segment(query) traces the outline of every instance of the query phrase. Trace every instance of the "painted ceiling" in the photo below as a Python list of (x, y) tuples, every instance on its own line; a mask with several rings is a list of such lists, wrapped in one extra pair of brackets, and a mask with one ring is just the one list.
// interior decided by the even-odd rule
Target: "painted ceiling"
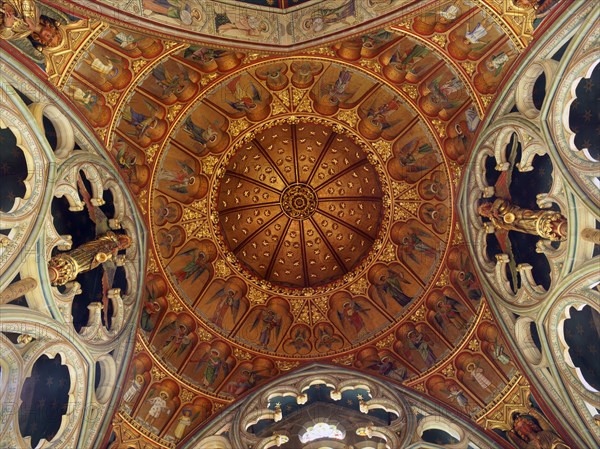
[[(499, 2), (418, 2), (369, 0), (371, 7), (355, 0), (322, 2), (242, 2), (291, 10), (276, 20), (261, 22), (265, 9), (244, 16), (229, 2), (183, 2), (188, 9), (178, 10), (158, 0), (71, 3), (65, 0), (55, 2), (83, 20), (66, 25), (65, 57), (46, 60), (45, 70), (105, 143), (128, 186), (135, 194), (149, 232), (145, 303), (140, 317), (139, 330), (119, 415), (129, 426), (160, 447), (177, 447), (226, 407), (253, 389), (312, 361), (352, 368), (405, 385), (481, 425), (523, 379), (495, 323), (471, 263), (453, 204), (473, 139), (496, 91), (532, 37), (534, 11)], [(148, 421), (151, 398), (164, 394), (169, 413)], [(320, 25), (291, 33), (288, 24), (302, 23), (302, 17)], [(185, 409), (194, 417), (183, 433), (175, 430)], [(273, 42), (293, 42), (299, 49), (277, 47)], [(448, 392), (462, 389), (466, 403)], [(144, 27), (162, 30), (160, 35), (142, 32)]]

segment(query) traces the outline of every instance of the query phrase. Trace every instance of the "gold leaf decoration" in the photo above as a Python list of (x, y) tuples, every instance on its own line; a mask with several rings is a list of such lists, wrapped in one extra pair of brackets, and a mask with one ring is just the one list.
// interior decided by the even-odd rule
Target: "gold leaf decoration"
[(200, 84), (203, 86), (205, 86), (212, 82), (218, 75), (216, 74), (218, 73), (210, 73), (212, 74), (202, 75), (202, 76), (200, 80)]
[(378, 73), (381, 72), (381, 66), (376, 60), (372, 59), (362, 59), (361, 58), (360, 63), (361, 66), (371, 70)]
[(191, 402), (195, 395), (194, 394), (194, 393), (184, 388), (181, 392), (179, 396), (182, 402), (182, 403), (186, 403)]
[(365, 295), (367, 292), (369, 285), (369, 284), (365, 277), (363, 277), (359, 279), (349, 287), (350, 292), (356, 295)]
[(148, 63), (148, 61), (143, 59), (137, 59), (133, 61), (132, 65), (132, 69), (134, 73), (134, 74), (138, 74)]
[(350, 366), (353, 364), (354, 360), (354, 353), (332, 359), (333, 362), (342, 365), (346, 366)]
[(454, 368), (452, 364), (448, 365), (441, 371), (442, 374), (448, 378), (452, 378), (455, 376), (455, 372)]
[(243, 131), (249, 127), (249, 122), (244, 118), (241, 119), (232, 121), (229, 127), (229, 131), (232, 136), (237, 136)]
[(177, 313), (184, 309), (182, 305), (179, 301), (173, 294), (173, 293), (169, 292), (166, 297), (167, 300), (169, 305), (169, 309)]
[(214, 172), (214, 168), (218, 162), (218, 158), (212, 155), (208, 155), (201, 159), (202, 171), (206, 174), (211, 176)]
[(476, 64), (471, 61), (464, 61), (466, 62), (462, 62), (461, 64), (464, 69), (469, 76), (472, 76), (476, 69)]
[(198, 327), (196, 331), (197, 334), (200, 341), (211, 341), (214, 337), (210, 332), (205, 329), (201, 327)]
[(424, 320), (426, 310), (425, 305), (421, 305), (410, 317), (411, 321), (416, 322), (420, 322)]
[(414, 390), (422, 392), (426, 392), (424, 383), (420, 382), (422, 383), (417, 384), (411, 387), (414, 389)]
[(383, 339), (379, 340), (376, 344), (377, 349), (391, 348), (395, 340), (394, 334), (392, 333)]
[(480, 342), (475, 338), (469, 342), (468, 347), (470, 350), (475, 352), (479, 350), (480, 344)]
[(183, 105), (179, 103), (173, 105), (169, 107), (167, 115), (167, 119), (172, 122), (179, 113), (181, 110), (183, 106)]
[(254, 287), (250, 287), (249, 292), (248, 290), (247, 297), (248, 299), (252, 305), (258, 305), (266, 303), (267, 297), (268, 297), (267, 293), (264, 292)]
[(396, 245), (394, 244), (390, 241), (388, 241), (385, 245), (381, 255), (380, 260), (384, 262), (390, 262), (396, 260)]
[(153, 367), (151, 370), (151, 375), (153, 380), (156, 381), (160, 381), (168, 375), (163, 371), (160, 369), (156, 367)]
[(445, 268), (444, 270), (439, 276), (436, 282), (436, 286), (440, 287), (444, 287), (449, 285), (450, 284), (449, 279), (449, 272), (448, 268)]
[(159, 149), (159, 144), (153, 144), (147, 149), (146, 153), (146, 157), (149, 163), (152, 163), (156, 154), (156, 153)]
[(403, 84), (401, 88), (403, 92), (407, 93), (411, 99), (415, 100), (417, 99), (419, 94), (418, 91), (417, 87), (411, 84)]
[(445, 46), (447, 42), (447, 37), (443, 34), (436, 34), (432, 37), (432, 41), (442, 48), (445, 47)]
[(339, 120), (344, 122), (348, 124), (349, 126), (354, 127), (358, 121), (358, 117), (355, 110), (340, 110), (337, 115), (337, 117)]
[(298, 366), (299, 366), (300, 363), (296, 361), (297, 362), (294, 362), (286, 360), (279, 360), (275, 362), (277, 367), (280, 371), (288, 371)]
[(218, 259), (214, 264), (215, 276), (226, 279), (231, 273), (231, 270), (227, 264), (223, 259)]
[(387, 161), (392, 155), (391, 147), (391, 143), (383, 140), (378, 140), (372, 144), (373, 147), (376, 151), (381, 157), (383, 161)]
[(239, 348), (234, 348), (233, 352), (235, 357), (239, 360), (240, 360), (244, 361), (249, 360), (252, 358), (251, 354), (246, 351)]
[(441, 120), (437, 119), (432, 119), (432, 123), (438, 134), (441, 138), (445, 137), (446, 135), (446, 129), (444, 125)]
[(488, 108), (492, 101), (494, 97), (494, 95), (492, 94), (488, 94), (486, 95), (482, 95), (481, 98), (484, 108)]
[(110, 91), (106, 96), (106, 100), (109, 105), (114, 106), (115, 106), (118, 101), (118, 100), (120, 97), (121, 93), (117, 91)]

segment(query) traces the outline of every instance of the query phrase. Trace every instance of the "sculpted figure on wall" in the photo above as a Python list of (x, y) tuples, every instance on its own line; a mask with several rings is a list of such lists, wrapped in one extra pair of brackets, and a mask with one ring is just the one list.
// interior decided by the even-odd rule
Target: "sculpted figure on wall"
[(500, 229), (536, 235), (548, 240), (557, 241), (562, 241), (566, 240), (567, 228), (567, 219), (561, 214), (557, 212), (549, 210), (534, 210), (524, 209), (512, 204), (508, 201), (498, 198), (492, 203), (487, 202), (480, 205), (478, 211), (481, 216), (489, 219), (496, 229)]

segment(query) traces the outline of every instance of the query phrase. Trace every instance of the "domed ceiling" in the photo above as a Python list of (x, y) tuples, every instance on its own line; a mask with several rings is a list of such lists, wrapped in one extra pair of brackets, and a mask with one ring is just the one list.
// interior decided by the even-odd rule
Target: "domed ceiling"
[[(136, 196), (150, 232), (146, 281), (147, 300), (141, 313), (139, 334), (117, 421), (157, 445), (174, 448), (239, 396), (299, 366), (315, 360), (360, 370), (406, 385), (483, 424), (503, 396), (515, 391), (522, 379), (496, 327), (471, 264), (453, 208), (457, 187), (478, 125), (494, 93), (531, 37), (532, 10), (516, 9), (515, 15), (502, 15), (510, 6), (421, 2), (421, 9), (402, 1), (370, 2), (389, 15), (386, 27), (377, 27), (360, 2), (325, 2), (339, 14), (322, 24), (321, 30), (334, 32), (350, 22), (370, 29), (355, 28), (304, 50), (291, 50), (283, 57), (261, 44), (262, 34), (244, 36), (257, 44), (213, 45), (219, 33), (199, 27), (191, 42), (140, 33), (146, 9), (146, 20), (169, 23), (161, 32), (177, 34), (186, 26), (151, 8), (161, 1), (143, 0), (137, 15), (129, 6), (125, 12), (133, 28), (120, 27), (126, 16), (86, 22), (89, 39), (75, 48), (65, 76), (57, 80), (56, 66), (46, 66), (50, 75), (106, 143), (124, 179)], [(149, 417), (151, 399), (160, 393), (170, 410), (156, 419)], [(219, 2), (184, 2), (204, 18)], [(193, 419), (184, 431), (176, 430), (183, 409), (192, 410)], [(312, 13), (323, 6), (309, 2), (293, 10), (294, 14)], [(454, 400), (447, 392), (455, 387), (463, 391), (468, 403)], [(91, 2), (84, 1), (72, 9), (83, 16)], [(88, 93), (96, 99), (87, 103), (80, 93)], [(530, 20), (519, 26), (514, 17)], [(293, 15), (280, 19), (292, 24)]]

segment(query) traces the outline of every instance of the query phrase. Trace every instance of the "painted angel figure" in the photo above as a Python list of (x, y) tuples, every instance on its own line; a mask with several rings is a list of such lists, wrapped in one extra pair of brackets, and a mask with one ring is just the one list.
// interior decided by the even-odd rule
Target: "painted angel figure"
[(259, 336), (259, 343), (265, 348), (269, 346), (273, 332), (278, 339), (281, 329), (282, 319), (274, 310), (267, 309), (256, 317), (251, 327), (251, 331), (257, 328), (260, 322), (262, 327)]
[(264, 376), (260, 375), (255, 371), (244, 369), (246, 370), (242, 370), (241, 376), (232, 381), (227, 384), (226, 391), (229, 394), (236, 397), (244, 393), (255, 386), (258, 381), (264, 378)]
[(193, 140), (199, 144), (201, 150), (197, 153), (202, 154), (206, 149), (206, 145), (211, 142), (214, 142), (218, 137), (216, 132), (210, 123), (205, 129), (195, 124), (191, 116), (189, 116), (184, 123), (183, 129)]
[(183, 67), (179, 66), (180, 71), (176, 74), (172, 74), (164, 64), (161, 64), (153, 69), (152, 74), (160, 88), (162, 88), (162, 98), (168, 97), (171, 95), (177, 95), (183, 92), (187, 86), (191, 83), (188, 73)]
[(159, 330), (159, 334), (171, 331), (171, 333), (162, 348), (159, 350), (158, 355), (164, 359), (168, 359), (174, 356), (176, 357), (180, 355), (185, 351), (192, 341), (190, 337), (191, 333), (186, 325), (182, 324), (177, 325), (176, 319)]
[(428, 86), (428, 88), (431, 92), (432, 100), (435, 104), (439, 104), (443, 109), (451, 109), (457, 106), (458, 103), (453, 99), (455, 93), (459, 92), (464, 89), (464, 85), (459, 79), (455, 77), (440, 84), (440, 78), (438, 77), (431, 82)]
[(142, 308), (140, 324), (141, 329), (147, 332), (151, 332), (156, 324), (156, 318), (159, 314), (161, 310), (161, 306), (158, 302), (151, 300), (145, 302), (143, 308)]
[(388, 115), (399, 109), (399, 103), (397, 99), (392, 99), (389, 101), (381, 105), (377, 108), (370, 107), (367, 114), (373, 124), (381, 127), (381, 129), (387, 129), (393, 125), (388, 121)]
[(327, 84), (324, 88), (324, 93), (329, 97), (329, 101), (333, 104), (336, 104), (345, 99), (349, 98), (352, 94), (345, 91), (352, 77), (352, 73), (345, 68), (343, 68), (339, 73), (337, 78), (335, 82)]
[(215, 16), (215, 26), (218, 33), (225, 34), (239, 34), (247, 36), (259, 36), (262, 34), (267, 32), (269, 28), (267, 23), (259, 17), (254, 15), (243, 15), (234, 20), (230, 18), (227, 13), (217, 13)]
[(394, 64), (398, 69), (403, 70), (410, 70), (412, 71), (411, 67), (416, 63), (421, 60), (431, 52), (428, 48), (418, 44), (415, 44), (411, 50), (405, 53), (401, 53), (399, 49), (394, 53), (390, 59), (390, 64)]
[(343, 343), (341, 338), (332, 334), (328, 329), (320, 326), (317, 330), (318, 338), (315, 345), (318, 350), (323, 350), (321, 349), (325, 348), (330, 351), (334, 346), (339, 345)]
[(296, 351), (296, 353), (300, 353), (303, 349), (310, 350), (310, 347), (308, 342), (309, 334), (307, 329), (303, 328), (299, 328), (295, 330), (292, 340), (291, 346), (292, 345)]
[(356, 335), (360, 336), (367, 332), (364, 319), (363, 317), (368, 317), (368, 312), (370, 309), (365, 308), (355, 301), (348, 301), (343, 304), (342, 309), (337, 311), (338, 317), (345, 329), (347, 325), (351, 327)]
[(457, 301), (445, 295), (444, 298), (439, 300), (436, 304), (436, 312), (434, 317), (436, 322), (443, 331), (447, 331), (448, 330), (446, 326), (448, 323), (453, 325), (457, 330), (464, 330), (467, 326), (467, 321), (462, 316), (460, 311), (464, 306)]
[(388, 307), (387, 299), (391, 298), (401, 306), (404, 307), (409, 304), (412, 298), (405, 294), (403, 290), (402, 284), (410, 284), (410, 282), (404, 279), (404, 276), (400, 273), (386, 268), (382, 268), (375, 273), (375, 278), (373, 282), (376, 294), (386, 308)]
[(161, 171), (158, 177), (159, 180), (164, 180), (170, 183), (168, 188), (179, 193), (185, 194), (189, 193), (189, 187), (193, 185), (197, 180), (197, 176), (194, 169), (191, 165), (194, 161), (180, 161), (176, 161), (179, 168), (175, 170), (167, 170)]
[(510, 358), (504, 351), (504, 345), (498, 343), (497, 337), (494, 341), (493, 352), (494, 357), (501, 363), (505, 365), (509, 363), (510, 362)]
[(202, 382), (205, 387), (212, 387), (222, 370), (226, 377), (229, 372), (230, 366), (221, 358), (221, 352), (213, 348), (201, 357), (196, 366), (194, 372), (197, 372), (203, 368), (203, 377)]
[(147, 107), (151, 110), (153, 115), (147, 115), (137, 112), (130, 106), (123, 111), (123, 119), (137, 130), (133, 133), (129, 132), (127, 134), (137, 137), (139, 139), (147, 135), (148, 130), (155, 128), (158, 123), (158, 108), (154, 105), (145, 100), (144, 101)]
[[(108, 295), (113, 285), (119, 260), (118, 252), (131, 246), (131, 238), (125, 234), (117, 234), (112, 231), (109, 220), (100, 207), (92, 203), (91, 195), (87, 189), (79, 173), (77, 183), (79, 192), (85, 204), (89, 217), (95, 225), (95, 232), (97, 239), (83, 244), (71, 251), (52, 257), (48, 263), (49, 275), (52, 285), (63, 285), (70, 281), (74, 280), (79, 273), (89, 271), (101, 265), (103, 270), (102, 281), (102, 301), (104, 317), (104, 321), (108, 326), (108, 307), (109, 299)], [(65, 271), (66, 267), (71, 267), (67, 276)]]
[(93, 93), (88, 89), (84, 90), (77, 86), (67, 85), (65, 87), (65, 93), (70, 93), (73, 100), (85, 107), (89, 112), (96, 105), (98, 100), (98, 96)]
[(403, 256), (406, 255), (416, 263), (420, 263), (421, 261), (417, 254), (422, 254), (431, 258), (435, 258), (437, 254), (437, 250), (422, 240), (422, 237), (430, 237), (430, 235), (426, 232), (413, 228), (402, 240), (400, 247)]
[(417, 162), (426, 155), (433, 152), (433, 147), (428, 143), (420, 144), (419, 138), (417, 137), (406, 143), (397, 153), (397, 157), (402, 167), (409, 171), (414, 173), (428, 169), (430, 165), (418, 165)]
[(492, 56), (486, 63), (486, 67), (489, 71), (494, 72), (494, 76), (498, 76), (500, 73), (503, 67), (509, 60), (509, 56), (504, 52), (502, 51), (497, 54)]
[(225, 100), (232, 108), (239, 112), (246, 113), (256, 108), (258, 103), (262, 102), (262, 96), (254, 83), (250, 82), (247, 87), (242, 86), (241, 79), (241, 74), (227, 84), (227, 88), (230, 92), (234, 99), (234, 101), (229, 100)]
[(328, 25), (344, 21), (355, 16), (356, 11), (355, 4), (355, 0), (347, 0), (346, 2), (336, 7), (330, 8), (321, 8), (314, 11), (309, 18), (305, 19), (302, 26), (307, 30), (311, 30), (314, 32), (320, 32)]
[(466, 29), (464, 43), (468, 45), (481, 44), (478, 48), (483, 48), (483, 46), (487, 45), (487, 42), (480, 41), (487, 35), (487, 31), (485, 27), (481, 23), (477, 23), (474, 29), (470, 31)]
[(205, 252), (197, 248), (192, 248), (177, 255), (177, 257), (189, 257), (191, 260), (182, 268), (173, 273), (178, 282), (182, 282), (192, 277), (192, 282), (194, 282), (207, 270), (208, 258)]
[(469, 404), (469, 400), (464, 394), (463, 390), (459, 389), (457, 385), (451, 384), (448, 386), (448, 390), (442, 390), (442, 392), (446, 394), (449, 400), (456, 402), (459, 407), (467, 414), (471, 415), (477, 411), (476, 407), (474, 407)]
[(90, 68), (101, 75), (109, 79), (113, 78), (119, 73), (119, 69), (118, 65), (123, 61), (114, 57), (104, 56), (98, 57), (93, 54), (86, 53), (84, 56), (83, 61), (89, 64)]
[(447, 6), (444, 10), (440, 11), (440, 15), (439, 22), (444, 24), (453, 22), (457, 18), (461, 11), (458, 6), (452, 4)]
[(378, 372), (378, 374), (389, 377), (396, 380), (401, 381), (405, 380), (408, 376), (408, 371), (404, 365), (396, 363), (397, 362), (388, 356), (383, 356), (380, 360), (376, 361), (368, 367)]
[(207, 305), (217, 301), (219, 302), (212, 315), (211, 320), (216, 326), (223, 327), (223, 321), (228, 311), (232, 314), (233, 323), (236, 321), (240, 306), (241, 292), (237, 289), (231, 288), (227, 286), (224, 286), (207, 301)]
[(428, 336), (416, 330), (412, 330), (407, 333), (408, 340), (406, 342), (409, 349), (416, 350), (419, 354), (425, 363), (428, 368), (434, 365), (437, 359), (431, 347), (434, 344)]

